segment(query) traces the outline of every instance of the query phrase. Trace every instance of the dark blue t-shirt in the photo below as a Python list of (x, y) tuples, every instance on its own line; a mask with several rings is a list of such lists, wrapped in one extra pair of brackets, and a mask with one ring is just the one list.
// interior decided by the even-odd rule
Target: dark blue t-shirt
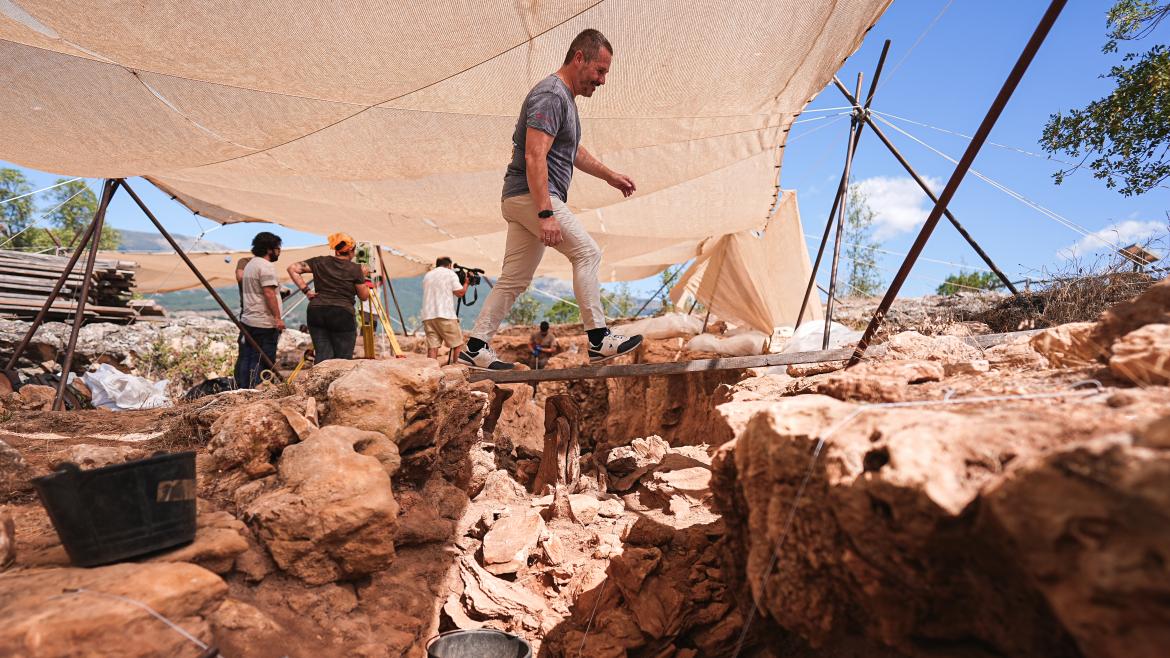
[(548, 186), (550, 195), (567, 202), (568, 190), (573, 174), (573, 167), (581, 135), (579, 116), (571, 91), (557, 75), (553, 74), (542, 80), (529, 92), (523, 103), (513, 136), (513, 154), (504, 179), (502, 199), (529, 193), (526, 175), (525, 151), (526, 129), (532, 127), (548, 134), (554, 138), (547, 156)]

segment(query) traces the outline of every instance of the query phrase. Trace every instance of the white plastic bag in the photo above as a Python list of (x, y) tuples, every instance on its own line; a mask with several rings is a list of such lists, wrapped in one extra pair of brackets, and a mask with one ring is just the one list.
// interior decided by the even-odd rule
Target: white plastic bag
[[(824, 320), (811, 320), (805, 322), (798, 327), (784, 346), (780, 353), (791, 353), (821, 350), (824, 330)], [(837, 322), (832, 322), (830, 328), (829, 349), (851, 346), (860, 340), (862, 333), (851, 329)]]
[(168, 380), (153, 382), (141, 377), (126, 374), (107, 364), (101, 364), (94, 372), (85, 374), (82, 379), (91, 392), (91, 403), (96, 407), (114, 410), (149, 409), (170, 405), (166, 392)]
[(680, 313), (668, 313), (661, 316), (642, 319), (637, 321), (614, 328), (614, 332), (629, 336), (640, 334), (647, 339), (662, 339), (693, 336), (702, 332), (703, 326), (703, 318), (698, 316), (691, 316)]

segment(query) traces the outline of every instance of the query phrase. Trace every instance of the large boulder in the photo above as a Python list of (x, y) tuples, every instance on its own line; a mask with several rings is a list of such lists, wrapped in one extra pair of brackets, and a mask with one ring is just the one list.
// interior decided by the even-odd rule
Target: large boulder
[(370, 574), (387, 567), (394, 556), (394, 539), (399, 508), (393, 494), (390, 477), (385, 466), (377, 457), (363, 454), (363, 450), (382, 451), (382, 435), (349, 427), (331, 425), (319, 429), (302, 442), (286, 447), (279, 463), (273, 489), (260, 494), (245, 506), (244, 516), (280, 568), (310, 584), (321, 584)]
[(282, 406), (294, 403), (294, 397), (278, 400), (261, 400), (242, 405), (228, 411), (218, 418), (211, 426), (212, 437), (207, 446), (208, 466), (217, 471), (240, 469), (251, 479), (271, 475), (276, 469), (274, 462), (284, 448), (298, 439), (296, 434), (282, 411)]
[(125, 658), (199, 655), (199, 647), (160, 621), (152, 611), (176, 624), (207, 646), (214, 642), (208, 620), (227, 596), (227, 586), (218, 576), (198, 566), (184, 563), (162, 564), (132, 564), (128, 563), (90, 569), (57, 569), (20, 571), (0, 575), (0, 655), (32, 658), (66, 656), (96, 655)]
[(1043, 330), (1031, 337), (1029, 341), (1033, 349), (1045, 357), (1054, 367), (1083, 367), (1097, 362), (1105, 351), (1093, 341), (1093, 334), (1096, 328), (1096, 322), (1078, 322), (1060, 325)]
[(1133, 299), (1116, 305), (1103, 312), (1092, 335), (1093, 342), (1102, 347), (1106, 359), (1112, 352), (1111, 347), (1117, 339), (1148, 324), (1170, 324), (1170, 279), (1165, 279), (1153, 285)]
[(1109, 368), (1113, 374), (1137, 385), (1164, 385), (1170, 383), (1170, 324), (1148, 324), (1127, 334), (1112, 345), (1112, 355), (1109, 359)]
[(1129, 658), (1164, 657), (1170, 637), (1170, 525), (1165, 521), (1170, 504), (1170, 451), (1135, 446), (1132, 437), (1120, 433), (1024, 460), (987, 493), (988, 512), (1005, 530), (1031, 580), (1042, 590), (1052, 610), (1073, 636), (1084, 656), (1125, 656)]
[(925, 360), (949, 363), (983, 358), (982, 351), (955, 336), (926, 336), (916, 331), (904, 331), (891, 336), (886, 343), (885, 360)]
[(427, 443), (424, 438), (426, 426), (432, 422), (432, 406), (438, 395), (444, 374), (435, 360), (413, 355), (406, 359), (362, 361), (348, 372), (337, 378), (328, 388), (329, 409), (323, 420), (328, 425), (339, 424), (382, 433), (403, 450)]

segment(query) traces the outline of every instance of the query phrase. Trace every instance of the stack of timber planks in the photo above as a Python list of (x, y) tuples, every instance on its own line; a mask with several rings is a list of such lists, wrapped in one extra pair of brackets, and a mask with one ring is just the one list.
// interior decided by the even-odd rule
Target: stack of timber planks
[[(0, 317), (31, 320), (42, 307), (68, 262), (66, 257), (0, 250)], [(137, 264), (132, 261), (97, 259), (85, 310), (86, 321), (129, 322), (137, 316), (137, 311), (129, 306)], [(60, 294), (49, 310), (47, 320), (65, 320), (73, 317), (83, 281), (86, 255), (83, 255), (70, 273)]]

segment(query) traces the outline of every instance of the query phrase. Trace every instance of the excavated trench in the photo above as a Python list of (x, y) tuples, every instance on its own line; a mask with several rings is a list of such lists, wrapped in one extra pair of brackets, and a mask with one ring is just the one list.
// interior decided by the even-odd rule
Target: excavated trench
[[(691, 658), (697, 656), (1157, 656), (1170, 640), (1170, 398), (1162, 372), (1170, 338), (1170, 300), (1157, 297), (1082, 326), (1071, 325), (981, 352), (951, 337), (893, 336), (885, 359), (846, 371), (765, 375), (743, 371), (531, 385), (468, 384), (466, 372), (422, 359), (322, 364), (288, 390), (223, 394), (148, 418), (135, 416), (133, 432), (164, 432), (134, 447), (110, 438), (110, 418), (14, 410), (0, 434), (23, 458), (23, 477), (5, 478), (0, 496), (15, 524), (16, 562), (0, 575), (0, 655), (65, 656), (85, 646), (112, 646), (111, 656), (200, 655), (200, 649), (136, 606), (59, 596), (64, 589), (96, 591), (140, 601), (228, 656), (419, 656), (428, 637), (455, 628), (497, 628), (525, 637), (544, 656)], [(148, 560), (86, 570), (71, 569), (44, 513), (28, 494), (27, 480), (64, 457), (93, 466), (184, 445), (198, 449), (200, 528), (195, 544)], [(46, 439), (37, 428), (69, 426), (69, 439)], [(1100, 383), (1083, 390), (1073, 385), (1091, 377)]]

